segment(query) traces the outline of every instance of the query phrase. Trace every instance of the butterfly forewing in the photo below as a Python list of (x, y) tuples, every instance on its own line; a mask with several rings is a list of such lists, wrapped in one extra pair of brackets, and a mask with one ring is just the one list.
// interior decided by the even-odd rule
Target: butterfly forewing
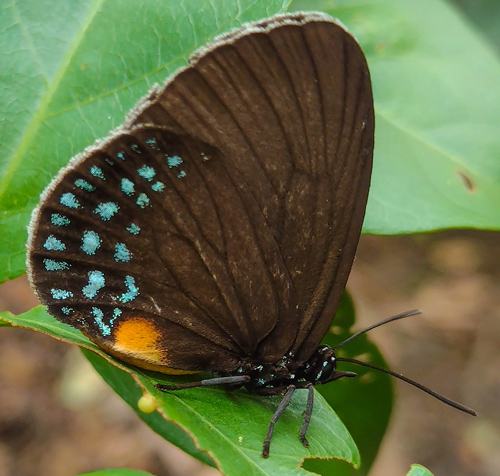
[[(142, 104), (129, 118), (130, 123), (166, 123), (177, 129), (199, 137), (220, 149), (231, 161), (230, 173), (238, 174), (242, 186), (252, 194), (285, 263), (286, 278), (273, 272), (276, 281), (287, 279), (289, 290), (277, 285), (272, 298), (280, 304), (275, 315), (250, 314), (251, 321), (270, 320), (275, 323), (273, 330), (258, 346), (257, 358), (267, 361), (275, 361), (291, 348), (300, 362), (306, 360), (324, 336), (335, 313), (350, 270), (362, 225), (370, 180), (374, 129), (373, 106), (368, 68), (358, 44), (341, 26), (321, 14), (282, 16), (276, 20), (252, 26), (251, 34), (243, 30), (222, 38), (193, 58), (193, 64), (155, 93), (153, 99)], [(269, 271), (256, 263), (250, 275), (257, 279)], [(247, 280), (247, 272), (235, 275), (235, 282)], [(253, 297), (240, 295), (246, 306)], [(294, 304), (290, 299), (296, 300), (298, 313), (290, 312)]]
[(222, 37), (193, 57), (192, 64), (168, 81), (162, 89), (156, 88), (133, 110), (124, 126), (71, 161), (45, 192), (31, 222), (28, 259), (29, 274), (41, 299), (56, 317), (81, 329), (100, 346), (126, 360), (158, 369), (233, 371), (244, 361), (273, 364), (291, 349), (300, 363), (308, 358), (326, 333), (345, 285), (359, 237), (368, 192), (373, 144), (373, 110), (368, 69), (355, 39), (329, 17), (319, 14), (282, 15)]

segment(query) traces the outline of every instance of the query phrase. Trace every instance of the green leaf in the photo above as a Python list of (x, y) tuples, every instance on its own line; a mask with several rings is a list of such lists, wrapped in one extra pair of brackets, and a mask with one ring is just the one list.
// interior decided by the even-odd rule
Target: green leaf
[(197, 48), (217, 35), (240, 25), (284, 10), (292, 0), (215, 0), (208, 2), (147, 1), (123, 0), (118, 3), (112, 0), (67, 2), (55, 0), (14, 0), (0, 5), (0, 136), (3, 142), (0, 163), (0, 282), (24, 274), (26, 230), (32, 210), (38, 201), (39, 195), (55, 174), (74, 155), (122, 123), (126, 114), (154, 83), (163, 83), (168, 76), (187, 63), (188, 56)]
[[(192, 455), (207, 462), (193, 446), (194, 438), (198, 447), (207, 451), (223, 474), (232, 475), (304, 475), (309, 474), (300, 468), (301, 461), (306, 457), (327, 458), (339, 458), (358, 466), (360, 459), (358, 451), (346, 428), (320, 394), (316, 391), (313, 415), (308, 433), (309, 449), (303, 448), (297, 436), (302, 423), (307, 396), (305, 391), (297, 391), (290, 405), (276, 427), (271, 446), (271, 456), (265, 460), (261, 455), (263, 441), (271, 417), (282, 397), (263, 397), (251, 394), (243, 390), (231, 392), (216, 388), (199, 388), (167, 393), (160, 392), (154, 387), (158, 383), (180, 383), (191, 380), (198, 380), (200, 376), (182, 377), (176, 378), (138, 369), (116, 360), (99, 349), (76, 330), (59, 322), (44, 312), (42, 308), (35, 309), (17, 317), (3, 312), (0, 317), (14, 325), (47, 333), (58, 339), (78, 344), (85, 349), (84, 353), (110, 386), (137, 411), (137, 402), (144, 392), (152, 395), (158, 403), (158, 414), (139, 414), (153, 429), (170, 441)], [(175, 421), (182, 430), (177, 429), (170, 420)]]
[(150, 474), (152, 473), (147, 473), (142, 471), (127, 469), (118, 468), (116, 469), (111, 469), (103, 470), (87, 473), (82, 474), (78, 476), (154, 476)]
[(431, 472), (424, 467), (420, 465), (415, 464), (413, 465), (412, 465), (410, 470), (407, 474), (407, 476), (433, 476)]
[(138, 401), (144, 395), (145, 389), (139, 385), (130, 373), (122, 370), (113, 365), (95, 353), (84, 348), (81, 349), (84, 355), (106, 382), (137, 414), (150, 428), (162, 437), (174, 444), (190, 455), (210, 466), (216, 466), (213, 460), (209, 457), (207, 453), (199, 449), (195, 444), (192, 437), (179, 426), (166, 418), (158, 412), (146, 413), (141, 412), (138, 408)]
[(319, 9), (339, 18), (355, 35), (366, 54), (372, 77), (375, 106), (376, 128), (374, 169), (364, 228), (365, 233), (392, 234), (419, 232), (454, 227), (500, 228), (500, 216), (497, 205), (500, 201), (500, 99), (500, 62), (492, 49), (471, 27), (459, 13), (443, 0), (422, 0), (414, 2), (395, 0), (379, 0), (375, 2), (360, 0), (300, 0), (294, 2), (293, 9)]

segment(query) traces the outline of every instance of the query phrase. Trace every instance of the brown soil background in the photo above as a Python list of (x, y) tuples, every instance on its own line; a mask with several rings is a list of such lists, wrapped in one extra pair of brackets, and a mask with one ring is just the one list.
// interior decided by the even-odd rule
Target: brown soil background
[[(390, 427), (370, 476), (404, 476), (413, 462), (423, 464), (437, 476), (498, 476), (500, 464), (500, 340), (500, 234), (491, 232), (449, 231), (434, 234), (403, 237), (363, 237), (348, 285), (357, 307), (358, 329), (401, 311), (419, 307), (425, 314), (381, 328), (371, 333), (371, 338), (379, 344), (392, 368), (476, 409), (479, 416), (474, 418), (454, 410), (409, 386), (396, 384), (397, 399)], [(75, 348), (37, 333), (16, 329), (0, 329), (0, 475), (33, 476), (37, 475), (69, 476), (92, 470), (117, 467), (141, 469), (159, 476), (214, 475), (218, 473), (187, 456), (154, 434), (136, 416), (98, 377)], [(0, 286), (0, 309), (20, 314), (37, 303), (24, 277)]]

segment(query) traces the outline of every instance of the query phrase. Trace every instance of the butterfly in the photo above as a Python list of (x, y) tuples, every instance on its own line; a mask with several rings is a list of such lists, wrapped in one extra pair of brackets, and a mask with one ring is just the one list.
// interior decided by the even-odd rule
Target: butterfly
[(273, 16), (219, 37), (193, 55), (188, 65), (140, 100), (121, 127), (74, 158), (63, 168), (44, 192), (30, 222), (27, 263), (29, 279), (41, 301), (56, 318), (75, 327), (107, 353), (136, 366), (168, 374), (185, 374), (210, 370), (216, 377), (178, 386), (159, 386), (167, 391), (198, 386), (222, 385), (229, 389), (244, 387), (254, 394), (284, 396), (269, 425), (261, 455), (268, 457), (274, 426), (297, 389), (307, 389), (308, 402), (299, 440), (307, 447), (306, 433), (313, 409), (313, 386), (356, 375), (352, 372), (337, 370), (335, 349), (321, 344), (337, 309), (352, 265), (361, 230), (370, 183), (374, 140), (374, 112), (369, 70), (360, 46), (339, 22), (322, 13), (297, 13)]

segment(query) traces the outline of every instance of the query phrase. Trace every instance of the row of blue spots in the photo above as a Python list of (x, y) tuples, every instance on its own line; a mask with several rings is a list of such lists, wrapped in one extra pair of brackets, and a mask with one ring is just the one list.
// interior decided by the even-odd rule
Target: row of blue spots
[(186, 172), (183, 170), (181, 170), (177, 176), (179, 178), (184, 178), (186, 176)]
[[(81, 249), (88, 255), (94, 255), (96, 251), (100, 248), (102, 241), (98, 234), (95, 231), (87, 230), (83, 232)], [(118, 243), (115, 247), (115, 261), (130, 261), (132, 255), (124, 243)], [(133, 223), (125, 230), (134, 235), (138, 235), (140, 231), (140, 227), (139, 227)]]
[(125, 160), (124, 152), (122, 150), (120, 153), (119, 151), (116, 155), (118, 159), (119, 158), (121, 160)]
[(135, 187), (134, 183), (127, 178), (123, 178), (121, 181), (121, 188), (122, 192), (129, 196), (133, 195), (135, 192), (134, 187)]
[(150, 203), (150, 199), (149, 198), (145, 193), (141, 193), (137, 199), (136, 204), (142, 208), (143, 209), (147, 207)]
[(49, 251), (63, 251), (66, 249), (66, 245), (60, 240), (53, 235), (50, 235), (46, 240), (43, 246)]
[(143, 165), (142, 167), (137, 170), (138, 175), (146, 180), (150, 182), (152, 181), (156, 174), (156, 172), (153, 167), (147, 166), (148, 165)]
[(141, 152), (138, 145), (136, 144), (132, 144), (131, 146), (130, 144), (130, 149), (134, 152), (138, 154), (141, 154)]
[(90, 192), (94, 191), (95, 190), (95, 186), (91, 185), (90, 183), (83, 179), (80, 178), (75, 180), (74, 185), (79, 188), (85, 191)]
[(118, 212), (119, 208), (118, 204), (114, 202), (103, 202), (98, 205), (94, 211), (94, 213), (100, 216), (103, 221), (109, 221), (111, 217), (112, 217)]
[(125, 286), (126, 286), (128, 290), (127, 292), (122, 294), (119, 299), (121, 303), (126, 303), (134, 300), (139, 294), (139, 290), (135, 283), (135, 279), (132, 276), (128, 275), (125, 278)]
[[(104, 274), (100, 271), (95, 270), (88, 273), (88, 284), (82, 288), (82, 294), (89, 299), (94, 299), (98, 293), (105, 285)], [(128, 274), (125, 278), (125, 285), (128, 291), (124, 293), (118, 298), (120, 302), (125, 303), (133, 301), (140, 293), (138, 288), (135, 283), (135, 279)], [(53, 299), (64, 300), (73, 297), (73, 293), (67, 290), (52, 288), (51, 292)]]
[(58, 271), (65, 270), (69, 269), (70, 265), (67, 262), (63, 261), (57, 261), (50, 259), (45, 259), (43, 260), (46, 270), (49, 271)]
[(70, 192), (66, 192), (68, 193), (65, 193), (61, 196), (60, 201), (61, 205), (65, 206), (72, 209), (76, 209), (81, 208), (81, 204), (78, 201), (74, 194)]
[[(121, 181), (121, 188), (122, 192), (131, 197), (135, 192), (135, 184), (127, 178), (123, 178)], [(150, 188), (155, 192), (160, 192), (164, 190), (165, 184), (157, 180)], [(155, 174), (154, 170), (151, 176), (151, 181)], [(148, 177), (143, 177), (146, 178)]]
[(128, 249), (124, 243), (117, 243), (115, 247), (115, 251), (114, 258), (116, 262), (128, 262), (131, 260), (132, 254)]
[(88, 272), (88, 284), (82, 288), (82, 294), (89, 299), (95, 298), (99, 291), (105, 286), (105, 282), (104, 275), (101, 271), (93, 270)]
[(105, 158), (106, 163), (107, 163), (111, 166), (115, 165), (114, 164), (114, 162), (108, 158)]
[(91, 175), (102, 180), (105, 180), (105, 177), (101, 168), (97, 166), (92, 166), (90, 169), (90, 171)]
[(140, 228), (140, 227), (133, 223), (131, 223), (131, 225), (125, 229), (128, 231), (128, 232), (134, 235), (138, 235), (141, 229)]
[(98, 234), (91, 230), (87, 230), (83, 232), (81, 249), (88, 255), (95, 255), (96, 250), (100, 248), (102, 241)]
[(66, 315), (69, 315), (73, 313), (74, 311), (74, 309), (70, 307), (66, 306), (65, 306), (61, 308), (61, 312)]
[(69, 299), (67, 298), (73, 297), (73, 293), (70, 291), (59, 289), (51, 288), (51, 292), (53, 299), (62, 300)]
[(55, 226), (67, 226), (70, 224), (70, 220), (65, 216), (61, 215), (57, 213), (53, 213), (51, 216), (51, 224)]

